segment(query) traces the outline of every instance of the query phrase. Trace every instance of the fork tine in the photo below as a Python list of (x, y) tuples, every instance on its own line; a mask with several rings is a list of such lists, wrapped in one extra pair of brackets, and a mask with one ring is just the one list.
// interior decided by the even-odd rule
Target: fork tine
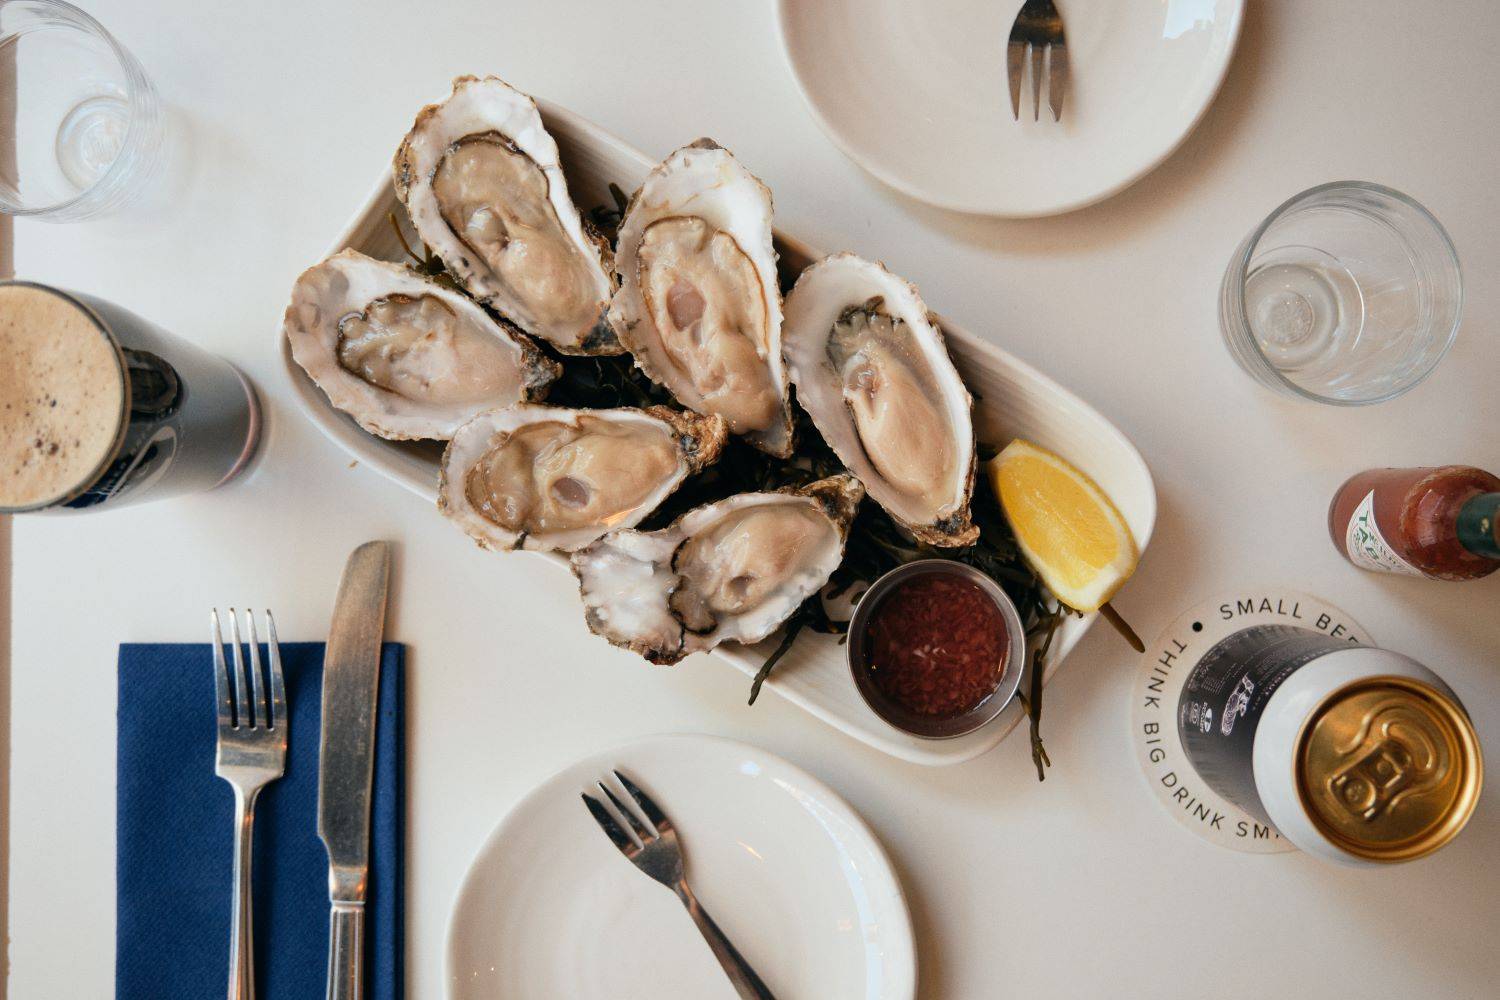
[(1033, 113), (1034, 121), (1039, 121), (1040, 100), (1043, 78), (1043, 66), (1045, 51), (1050, 46), (1033, 44), (1031, 48), (1031, 73), (1033, 97)]
[(284, 726), (287, 719), (283, 674), (275, 623), (270, 609), (265, 609), (266, 622), (268, 631), (268, 649), (270, 669), (271, 711), (271, 727)]
[(228, 723), (232, 724), (234, 708), (230, 691), (228, 673), (223, 651), (223, 643), (218, 613), (216, 608), (211, 610), (211, 626), (212, 650), (215, 675), (215, 686), (219, 720), (221, 724)]
[(1067, 87), (1069, 65), (1065, 41), (1060, 40), (1049, 47), (1048, 72), (1048, 98), (1055, 122), (1059, 122)]
[(633, 840), (625, 833), (603, 805), (588, 794), (582, 793), (581, 797), (589, 811), (597, 823), (619, 850), (628, 855), (636, 846)]
[(643, 792), (627, 777), (616, 770), (612, 773), (626, 790), (659, 834), (671, 830), (671, 823), (652, 799)]
[(627, 808), (614, 794), (610, 789), (601, 782), (596, 783), (615, 807), (618, 812), (626, 819), (636, 836), (643, 846), (656, 838), (656, 834), (645, 827), (633, 809)]
[(1020, 97), (1023, 73), (1027, 44), (1013, 38), (1007, 44), (1007, 74), (1014, 119), (1019, 122)]
[(247, 609), (246, 614), (249, 636), (249, 658), (251, 685), (253, 700), (254, 725), (263, 729), (268, 728), (269, 720), (262, 677), (263, 668), (259, 650), (259, 640), (253, 609)]
[(233, 685), (235, 693), (236, 728), (248, 727), (250, 723), (250, 710), (244, 675), (244, 667), (241, 647), (242, 643), (238, 621), (238, 612), (232, 606), (229, 610), (233, 675)]

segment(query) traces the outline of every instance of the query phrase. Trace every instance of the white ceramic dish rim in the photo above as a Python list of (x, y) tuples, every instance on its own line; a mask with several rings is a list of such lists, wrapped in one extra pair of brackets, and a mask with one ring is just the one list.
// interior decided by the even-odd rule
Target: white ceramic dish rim
[(704, 734), (678, 733), (647, 736), (594, 752), (560, 767), (526, 793), (509, 808), (471, 857), (453, 897), (444, 935), (443, 968), (444, 996), (451, 996), (450, 984), (454, 970), (454, 941), (459, 906), (475, 874), (476, 866), (508, 833), (513, 824), (566, 773), (593, 759), (623, 757), (639, 747), (663, 741), (704, 741), (756, 756), (784, 770), (806, 786), (817, 792), (829, 808), (864, 838), (871, 855), (880, 863), (880, 871), (893, 897), (900, 905), (904, 933), (893, 935), (892, 945), (904, 946), (904, 954), (892, 956), (896, 962), (905, 961), (905, 973), (896, 989), (902, 994), (915, 997), (918, 965), (915, 936), (904, 888), (882, 843), (861, 815), (833, 789), (812, 774), (770, 751), (729, 738)]
[(1236, 52), (1244, 20), (1245, 0), (1237, 0), (1229, 27), (1230, 42), (1211, 87), (1206, 89), (1200, 106), (1175, 139), (1155, 156), (1111, 185), (1094, 193), (1022, 210), (995, 204), (951, 199), (939, 191), (930, 190), (899, 175), (862, 156), (816, 104), (792, 54), (788, 39), (784, 11), (788, 5), (806, 0), (777, 0), (775, 7), (776, 27), (784, 61), (811, 116), (825, 135), (845, 156), (883, 184), (911, 198), (949, 211), (1002, 218), (1037, 218), (1065, 214), (1107, 200), (1140, 180), (1172, 156), (1195, 130), (1217, 97)]
[[(1015, 702), (983, 727), (961, 737), (944, 740), (921, 739), (897, 729), (874, 714), (855, 693), (852, 702), (874, 722), (870, 728), (862, 728), (830, 707), (795, 690), (773, 674), (764, 685), (810, 714), (851, 737), (902, 760), (929, 766), (956, 764), (980, 756), (997, 746), (1024, 717)], [(356, 460), (435, 505), (437, 484), (435, 476), (413, 456), (392, 450), (389, 442), (370, 436), (345, 415), (332, 407), (294, 360), (278, 323), (276, 333), (284, 369), (305, 416), (329, 439)], [(1142, 555), (1154, 529), (1157, 505), (1153, 479), (1144, 459), (1122, 431), (1077, 396), (1030, 365), (938, 316), (938, 321), (947, 338), (965, 341), (1000, 363), (1046, 389), (1055, 409), (1089, 415), (1112, 442), (1115, 450), (1144, 484), (1139, 523), (1131, 523)], [(642, 177), (655, 162), (610, 132), (561, 107), (540, 98), (536, 101), (551, 129), (558, 123), (639, 163)], [(355, 245), (366, 220), (393, 198), (389, 170), (384, 170), (350, 222), (328, 248), (327, 255)], [(1044, 685), (1098, 616), (1092, 612), (1080, 622), (1065, 620), (1044, 669)], [(710, 653), (751, 677), (759, 667), (749, 648), (726, 644)], [(777, 227), (778, 244), (814, 259), (824, 255)], [(531, 553), (567, 570), (567, 561), (551, 553)], [(840, 654), (837, 672), (848, 680), (848, 672)]]

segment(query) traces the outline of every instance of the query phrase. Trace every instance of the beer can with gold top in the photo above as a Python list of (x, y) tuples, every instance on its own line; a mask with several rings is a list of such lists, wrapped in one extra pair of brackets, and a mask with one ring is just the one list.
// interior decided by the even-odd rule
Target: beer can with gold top
[(1338, 862), (1356, 865), (1407, 861), (1432, 853), (1453, 839), (1472, 816), (1482, 785), (1482, 758), (1476, 731), (1458, 698), (1438, 676), (1417, 661), (1391, 651), (1356, 645), (1304, 628), (1262, 624), (1233, 633), (1208, 650), (1192, 668), (1178, 701), (1178, 728), (1188, 758), (1204, 781), (1230, 801), (1269, 823), (1300, 849)]

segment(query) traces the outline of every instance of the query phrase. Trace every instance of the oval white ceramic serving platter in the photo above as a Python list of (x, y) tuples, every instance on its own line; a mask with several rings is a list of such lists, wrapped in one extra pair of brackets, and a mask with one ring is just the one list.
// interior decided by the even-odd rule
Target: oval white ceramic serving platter
[[(1091, 475), (1116, 502), (1143, 551), (1153, 533), (1157, 497), (1149, 468), (1127, 437), (1088, 404), (1035, 369), (975, 335), (940, 319), (953, 360), (975, 397), (975, 428), (978, 439), (999, 446), (1019, 436), (1059, 453)], [(924, 740), (894, 729), (869, 710), (855, 688), (836, 637), (805, 633), (781, 662), (766, 687), (847, 734), (896, 757), (927, 765), (955, 764), (991, 750), (1024, 718), (1017, 701), (990, 723), (971, 734), (948, 740)], [(278, 327), (283, 366), (306, 416), (325, 434), (359, 462), (436, 504), (440, 448), (431, 443), (388, 441), (371, 436), (335, 408), (295, 362)], [(632, 193), (656, 161), (566, 109), (538, 100), (546, 125), (557, 141), (573, 198), (582, 210), (613, 204), (609, 184)], [(386, 170), (357, 214), (329, 248), (330, 254), (349, 247), (388, 261), (406, 259), (388, 218), (393, 212), (414, 247), (418, 244)], [(753, 677), (777, 640), (777, 635), (750, 648), (728, 644), (709, 654)], [(1044, 680), (1050, 677), (1096, 617), (1068, 617), (1060, 627), (1045, 666)], [(793, 275), (824, 254), (778, 229), (777, 242), (782, 270)], [(554, 554), (497, 554), (495, 558), (549, 559), (558, 572), (568, 572), (566, 560)], [(695, 669), (692, 660), (679, 669)]]

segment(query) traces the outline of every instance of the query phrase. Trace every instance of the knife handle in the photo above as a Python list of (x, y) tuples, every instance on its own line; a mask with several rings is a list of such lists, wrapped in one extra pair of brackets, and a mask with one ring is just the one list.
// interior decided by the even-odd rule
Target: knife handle
[(333, 902), (331, 913), (327, 1000), (363, 1000), (363, 954), (364, 908), (362, 903)]

